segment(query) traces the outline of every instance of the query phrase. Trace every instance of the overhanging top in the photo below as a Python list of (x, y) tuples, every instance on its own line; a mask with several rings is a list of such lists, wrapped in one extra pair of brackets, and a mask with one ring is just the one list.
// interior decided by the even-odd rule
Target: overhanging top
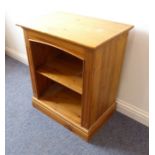
[(40, 32), (46, 34), (67, 40), (77, 44), (91, 48), (95, 48), (102, 44), (104, 42), (126, 31), (127, 31), (134, 27), (131, 25), (123, 24), (105, 20), (88, 17), (67, 13), (61, 12), (57, 12), (49, 15), (43, 16), (39, 18), (22, 24), (18, 24), (19, 26)]

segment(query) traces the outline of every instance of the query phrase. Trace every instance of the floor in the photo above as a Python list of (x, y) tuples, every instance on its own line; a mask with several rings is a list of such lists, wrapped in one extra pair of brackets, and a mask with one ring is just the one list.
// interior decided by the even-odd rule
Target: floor
[(33, 108), (31, 104), (31, 100), (32, 92), (30, 79), (29, 75), (29, 71), (27, 66), (7, 56), (6, 57), (6, 155), (149, 155), (149, 129), (145, 126), (117, 112), (115, 112), (109, 121), (98, 132), (89, 143), (84, 141), (54, 121), (38, 111)]

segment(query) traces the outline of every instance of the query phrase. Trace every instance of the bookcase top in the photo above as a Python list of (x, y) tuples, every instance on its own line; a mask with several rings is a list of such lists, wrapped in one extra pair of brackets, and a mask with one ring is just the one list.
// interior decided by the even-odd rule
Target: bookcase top
[(126, 31), (128, 31), (134, 27), (131, 25), (114, 22), (106, 20), (89, 17), (74, 14), (62, 12), (56, 12), (54, 13), (50, 13), (52, 14), (42, 16), (33, 20), (30, 20), (20, 24), (16, 24), (19, 26), (39, 32), (52, 36), (54, 36), (62, 39), (67, 40), (76, 44), (91, 48), (95, 48), (102, 44), (103, 43), (109, 40)]

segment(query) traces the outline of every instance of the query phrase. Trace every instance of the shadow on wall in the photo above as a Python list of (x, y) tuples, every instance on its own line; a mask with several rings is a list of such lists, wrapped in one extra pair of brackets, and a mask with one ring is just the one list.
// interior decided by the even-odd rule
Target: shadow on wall
[(144, 51), (148, 53), (149, 45), (149, 33), (145, 31), (139, 30), (135, 28), (131, 31), (130, 30), (131, 34), (130, 32), (129, 35), (127, 47), (127, 51), (131, 51), (137, 49), (137, 53), (139, 51)]
[(145, 31), (139, 30), (138, 31), (135, 27), (129, 34), (129, 36), (126, 50), (125, 57), (123, 65), (119, 89), (118, 98), (123, 100), (127, 102), (127, 103), (131, 103), (135, 106), (147, 112), (148, 110), (148, 106), (149, 98), (148, 100), (149, 84), (148, 82), (149, 80), (149, 33)]

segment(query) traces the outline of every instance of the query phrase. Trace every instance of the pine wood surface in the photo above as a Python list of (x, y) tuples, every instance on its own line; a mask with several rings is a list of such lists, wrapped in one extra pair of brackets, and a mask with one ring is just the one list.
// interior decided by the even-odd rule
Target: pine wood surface
[(115, 99), (116, 99), (119, 82), (128, 34), (129, 30), (134, 26), (104, 20), (81, 16), (73, 14), (63, 13), (61, 12), (43, 17), (38, 20), (35, 20), (27, 25), (19, 25), (23, 28), (30, 70), (33, 92), (33, 106), (47, 115), (54, 119), (73, 132), (85, 139), (89, 140), (95, 133), (109, 118), (115, 110), (116, 106)]
[(106, 20), (89, 17), (82, 16), (74, 14), (62, 12), (57, 12), (52, 14), (43, 16), (38, 18), (31, 21), (28, 21), (24, 23), (18, 24), (26, 28), (47, 34), (53, 36), (67, 40), (78, 44), (81, 45), (92, 48), (95, 48), (103, 43), (116, 36), (130, 29), (134, 26), (125, 24), (110, 21)]

